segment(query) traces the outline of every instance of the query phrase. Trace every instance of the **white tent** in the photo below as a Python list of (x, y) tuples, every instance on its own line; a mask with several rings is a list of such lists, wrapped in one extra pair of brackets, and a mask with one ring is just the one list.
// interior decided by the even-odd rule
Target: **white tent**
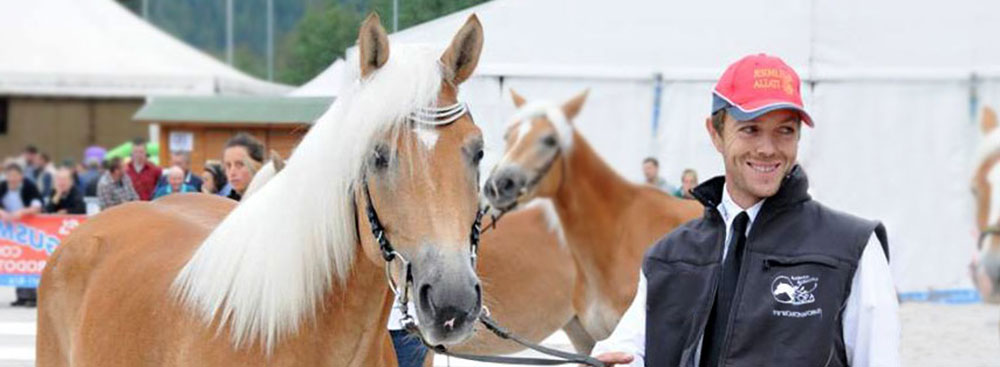
[(342, 86), (344, 82), (347, 64), (344, 59), (340, 58), (318, 75), (306, 83), (292, 91), (287, 95), (295, 97), (335, 97)]
[(618, 171), (638, 181), (643, 156), (658, 156), (665, 177), (677, 184), (682, 168), (695, 168), (703, 179), (722, 173), (722, 164), (703, 129), (713, 83), (727, 64), (746, 54), (760, 52), (778, 55), (800, 72), (807, 105), (818, 125), (805, 132), (798, 157), (810, 176), (813, 196), (833, 207), (884, 221), (889, 229), (892, 264), (900, 292), (971, 288), (966, 271), (975, 243), (969, 180), (978, 137), (975, 119), (980, 105), (1000, 103), (1000, 48), (990, 47), (1000, 30), (1000, 1), (960, 0), (944, 3), (926, 0), (716, 0), (696, 1), (628, 0), (612, 2), (596, 0), (496, 0), (392, 35), (394, 41), (446, 44), (473, 11), (484, 24), (486, 44), (476, 76), (460, 89), (484, 131), (489, 149), (484, 168), (493, 164), (502, 150), (502, 130), (513, 110), (507, 91), (512, 87), (530, 99), (564, 100), (585, 88), (591, 88), (590, 97), (576, 123), (581, 131)]
[(152, 26), (111, 0), (34, 0), (30, 1), (0, 1), (0, 94), (16, 95), (105, 97), (143, 97), (151, 95), (278, 94), (291, 89), (286, 86), (262, 81), (247, 75), (193, 48)]

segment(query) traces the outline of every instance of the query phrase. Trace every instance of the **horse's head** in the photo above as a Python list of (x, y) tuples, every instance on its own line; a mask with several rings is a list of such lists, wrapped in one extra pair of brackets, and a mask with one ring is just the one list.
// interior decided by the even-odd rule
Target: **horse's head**
[[(361, 179), (354, 191), (360, 239), (365, 256), (379, 266), (385, 265), (384, 250), (377, 238), (379, 225), (384, 226), (384, 237), (402, 259), (393, 259), (394, 278), (409, 292), (409, 299), (415, 303), (420, 330), (425, 339), (432, 344), (454, 344), (469, 337), (482, 307), (480, 284), (472, 261), (471, 236), (478, 212), (478, 187), (479, 163), (483, 155), (483, 141), (481, 132), (457, 97), (459, 85), (470, 77), (476, 67), (483, 42), (483, 29), (474, 14), (458, 32), (449, 46), (438, 59), (440, 79), (424, 81), (438, 84), (437, 93), (429, 102), (420, 102), (406, 121), (375, 136), (361, 165)], [(392, 63), (388, 38), (377, 16), (371, 15), (360, 29), (359, 45), (362, 80), (377, 84), (385, 66)], [(405, 279), (406, 270), (399, 270), (405, 262), (409, 262), (412, 281)], [(378, 218), (373, 233), (369, 217), (373, 213)]]
[(485, 185), (484, 192), (493, 207), (502, 211), (509, 210), (536, 197), (550, 197), (554, 195), (562, 181), (564, 173), (564, 161), (572, 146), (575, 134), (571, 122), (581, 109), (587, 95), (585, 91), (561, 105), (545, 103), (528, 103), (519, 95), (511, 89), (514, 104), (519, 108), (509, 124), (505, 135), (506, 149), (500, 161), (494, 168)]

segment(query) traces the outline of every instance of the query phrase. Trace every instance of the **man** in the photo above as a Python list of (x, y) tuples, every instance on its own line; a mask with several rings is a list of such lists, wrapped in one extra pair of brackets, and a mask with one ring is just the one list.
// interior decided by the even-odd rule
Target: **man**
[(140, 200), (139, 196), (133, 187), (132, 181), (125, 172), (120, 159), (116, 157), (106, 162), (106, 167), (105, 172), (100, 179), (97, 186), (97, 194), (101, 210), (105, 210), (109, 208), (126, 202)]
[(255, 173), (261, 167), (264, 157), (264, 147), (260, 142), (250, 135), (246, 133), (240, 133), (232, 137), (226, 144), (223, 153), (223, 163), (229, 185), (223, 189), (223, 194), (228, 197), (239, 202)]
[(691, 192), (698, 184), (698, 180), (697, 173), (694, 169), (689, 168), (682, 171), (681, 182), (681, 188), (674, 192), (674, 196), (679, 198), (688, 199), (694, 199), (694, 198)]
[(101, 169), (101, 163), (103, 160), (106, 152), (103, 148), (96, 146), (92, 146), (85, 149), (83, 161), (84, 163), (84, 168), (79, 174), (79, 179), (77, 188), (83, 196), (97, 196), (96, 191), (97, 184), (103, 173)]
[(43, 197), (49, 196), (52, 192), (53, 178), (55, 172), (55, 168), (51, 162), (50, 156), (46, 153), (39, 153), (35, 155), (35, 161), (34, 165), (37, 170), (35, 174), (31, 179), (36, 185)]
[(166, 180), (166, 184), (158, 187), (156, 193), (154, 194), (154, 198), (158, 198), (164, 196), (175, 193), (183, 193), (198, 192), (198, 189), (185, 183), (185, 174), (183, 169), (177, 166), (174, 166), (167, 169), (165, 174)]
[[(179, 167), (182, 171), (183, 176), (182, 181), (184, 186), (189, 187), (198, 188), (202, 188), (202, 178), (198, 175), (193, 174), (190, 170), (190, 152), (176, 151), (171, 153), (171, 167)], [(162, 191), (164, 186), (168, 184), (167, 180), (169, 175), (165, 171), (158, 181), (154, 193)]]
[(147, 201), (152, 199), (156, 184), (162, 174), (161, 169), (148, 161), (146, 145), (146, 140), (142, 138), (137, 138), (132, 141), (131, 162), (126, 169), (126, 173), (129, 177), (136, 192), (139, 196), (141, 200)]
[(23, 176), (30, 180), (34, 180), (39, 172), (39, 170), (36, 164), (39, 152), (37, 147), (33, 145), (27, 145), (22, 153), (21, 158), (23, 162)]
[(762, 54), (745, 57), (728, 68), (714, 89), (712, 115), (704, 124), (725, 165), (725, 176), (713, 178), (694, 189), (694, 196), (706, 206), (705, 216), (674, 230), (647, 251), (635, 299), (610, 337), (595, 346), (594, 355), (603, 362), (640, 366), (898, 366), (899, 329), (896, 296), (889, 269), (885, 231), (883, 225), (829, 209), (809, 197), (805, 171), (795, 163), (801, 124), (814, 125), (802, 105), (797, 74), (780, 59)]
[(53, 193), (45, 198), (45, 213), (56, 214), (86, 214), (86, 206), (83, 199), (83, 194), (75, 186), (73, 175), (73, 170), (68, 167), (61, 167), (56, 170), (53, 181)]
[(643, 160), (642, 168), (645, 179), (645, 183), (654, 186), (667, 193), (672, 193), (678, 190), (659, 175), (659, 164), (657, 159), (652, 157), (648, 157)]
[[(4, 171), (5, 181), (0, 184), (0, 221), (16, 221), (27, 216), (40, 213), (42, 208), (42, 197), (36, 187), (25, 180), (23, 169), (18, 164), (12, 163), (5, 166)], [(16, 288), (16, 301), (11, 306), (35, 307), (37, 297), (35, 288)]]

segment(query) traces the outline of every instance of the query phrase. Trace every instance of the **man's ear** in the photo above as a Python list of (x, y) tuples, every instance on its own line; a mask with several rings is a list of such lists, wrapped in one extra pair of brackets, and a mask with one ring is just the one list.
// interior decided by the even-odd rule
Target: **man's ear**
[(722, 139), (721, 132), (716, 131), (712, 123), (712, 117), (710, 116), (705, 119), (705, 126), (707, 131), (714, 146), (719, 153), (723, 153), (723, 143)]

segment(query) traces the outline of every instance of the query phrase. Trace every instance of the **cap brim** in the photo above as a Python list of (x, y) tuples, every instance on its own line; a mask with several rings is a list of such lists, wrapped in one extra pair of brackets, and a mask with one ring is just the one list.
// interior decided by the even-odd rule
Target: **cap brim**
[(801, 108), (791, 103), (781, 103), (779, 104), (773, 104), (753, 110), (745, 111), (735, 106), (731, 106), (727, 108), (727, 113), (734, 117), (737, 121), (747, 121), (755, 119), (770, 112), (780, 110), (792, 110), (798, 113), (804, 123), (810, 127), (814, 127), (813, 121), (807, 112)]
[(713, 95), (713, 105), (712, 112), (714, 113), (721, 109), (725, 108), (728, 114), (739, 121), (745, 121), (752, 120), (772, 111), (781, 110), (792, 110), (798, 113), (804, 123), (810, 127), (814, 127), (813, 121), (810, 115), (802, 108), (793, 103), (782, 101), (761, 101), (757, 103), (761, 106), (749, 110), (745, 110), (731, 103), (727, 100), (720, 97), (716, 91)]

